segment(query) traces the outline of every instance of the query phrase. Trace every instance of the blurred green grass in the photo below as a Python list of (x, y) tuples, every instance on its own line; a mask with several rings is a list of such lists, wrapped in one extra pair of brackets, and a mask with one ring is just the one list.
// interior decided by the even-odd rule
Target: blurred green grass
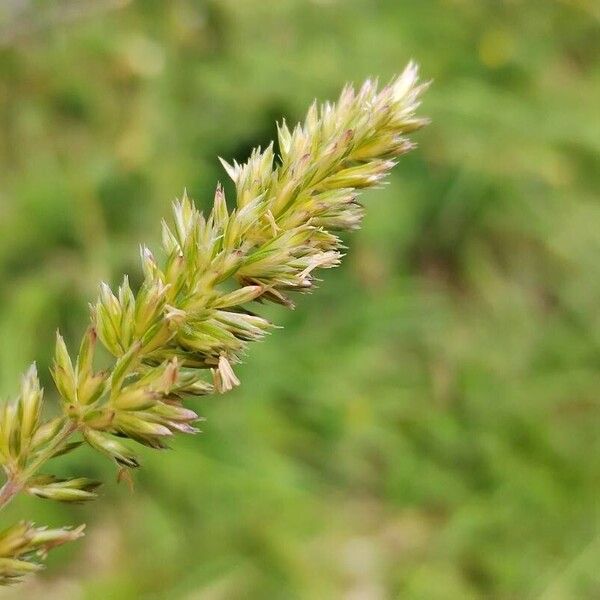
[[(31, 516), (46, 524), (89, 522), (86, 541), (50, 557), (48, 572), (0, 598), (120, 599), (321, 598), (379, 599), (542, 598), (552, 600), (600, 598), (598, 507), (600, 464), (600, 310), (600, 204), (600, 12), (592, 0), (482, 2), (475, 0), (265, 0), (89, 2), (75, 3), (10, 0), (0, 14), (0, 394), (13, 394), (21, 371), (35, 358), (50, 390), (47, 368), (56, 326), (73, 339), (81, 331), (99, 279), (116, 282), (125, 271), (138, 280), (137, 245), (158, 240), (160, 219), (168, 214), (169, 201), (186, 187), (199, 204), (208, 207), (217, 179), (225, 178), (215, 156), (244, 160), (252, 147), (274, 138), (276, 119), (299, 120), (312, 98), (333, 98), (344, 83), (374, 75), (385, 81), (413, 56), (433, 83), (422, 108), (434, 123), (417, 137), (421, 147), (399, 164), (389, 186), (365, 197), (368, 208), (364, 229), (352, 238), (345, 266), (327, 275), (318, 294), (303, 299), (293, 314), (270, 307), (268, 314), (286, 328), (253, 349), (241, 373), (242, 389), (198, 406), (207, 421), (200, 437), (176, 441), (172, 453), (146, 453), (134, 494), (109, 482), (95, 505), (73, 509), (25, 499), (9, 509), (3, 519)], [(115, 479), (110, 465), (85, 450), (63, 459), (58, 469)]]

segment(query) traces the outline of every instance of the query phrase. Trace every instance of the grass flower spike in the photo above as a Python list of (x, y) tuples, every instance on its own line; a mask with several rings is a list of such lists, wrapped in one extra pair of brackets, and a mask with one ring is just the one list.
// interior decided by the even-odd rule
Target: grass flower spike
[[(234, 207), (228, 207), (222, 186), (217, 186), (211, 213), (203, 216), (186, 195), (174, 203), (172, 223), (163, 223), (161, 253), (156, 255), (145, 246), (140, 250), (144, 280), (136, 294), (125, 277), (116, 291), (101, 283), (99, 297), (91, 308), (92, 319), (76, 354), (72, 355), (58, 332), (52, 374), (62, 402), (60, 416), (46, 421), (41, 418), (42, 393), (34, 365), (23, 378), (20, 394), (0, 411), (0, 459), (7, 479), (0, 492), (0, 508), (21, 492), (65, 502), (80, 502), (95, 499), (98, 482), (83, 478), (64, 480), (39, 472), (49, 459), (86, 443), (114, 461), (123, 474), (140, 465), (129, 440), (157, 449), (164, 448), (175, 433), (195, 433), (198, 415), (183, 402), (206, 394), (225, 393), (240, 384), (234, 370), (250, 342), (262, 339), (274, 325), (248, 308), (252, 303), (273, 302), (292, 308), (294, 294), (309, 292), (314, 287), (316, 270), (338, 266), (343, 246), (337, 233), (358, 229), (364, 212), (358, 200), (361, 189), (379, 186), (401, 155), (415, 147), (407, 136), (427, 123), (415, 114), (424, 85), (418, 83), (417, 67), (411, 62), (402, 75), (381, 90), (370, 80), (357, 91), (346, 86), (335, 104), (312, 105), (303, 124), (291, 129), (283, 122), (278, 127), (278, 158), (272, 145), (254, 150), (246, 164), (221, 162), (236, 186)], [(53, 546), (80, 537), (82, 529), (44, 530), (22, 522), (0, 533), (0, 583), (10, 583), (39, 568), (39, 559)], [(99, 343), (115, 358), (109, 370), (96, 370), (94, 356)]]

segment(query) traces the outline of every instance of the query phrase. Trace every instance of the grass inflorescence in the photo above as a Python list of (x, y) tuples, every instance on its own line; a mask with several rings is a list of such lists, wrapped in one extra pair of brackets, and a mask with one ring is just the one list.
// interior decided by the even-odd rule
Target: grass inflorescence
[[(357, 91), (347, 85), (336, 104), (312, 105), (303, 123), (290, 130), (284, 121), (278, 125), (278, 159), (271, 143), (265, 150), (255, 149), (245, 164), (221, 162), (236, 186), (235, 208), (228, 208), (223, 188), (217, 184), (213, 207), (208, 216), (203, 215), (186, 195), (174, 202), (172, 223), (163, 223), (161, 260), (147, 247), (140, 248), (144, 282), (134, 293), (126, 276), (116, 292), (102, 282), (98, 299), (91, 306), (91, 321), (75, 355), (70, 353), (61, 334), (57, 335), (52, 375), (61, 401), (61, 415), (45, 421), (42, 417), (43, 394), (34, 364), (24, 376), (18, 398), (3, 405), (0, 414), (0, 460), (7, 478), (0, 492), (0, 509), (20, 493), (66, 502), (94, 500), (99, 482), (83, 477), (64, 479), (38, 473), (48, 460), (86, 443), (115, 462), (123, 478), (140, 463), (127, 439), (152, 448), (164, 448), (175, 433), (197, 433), (198, 415), (183, 402), (206, 394), (225, 393), (240, 384), (233, 367), (241, 360), (250, 342), (262, 339), (274, 325), (248, 308), (252, 303), (271, 302), (292, 308), (294, 294), (313, 290), (316, 270), (338, 266), (344, 249), (338, 233), (359, 228), (364, 211), (358, 200), (361, 189), (379, 186), (400, 157), (415, 146), (407, 136), (425, 125), (427, 121), (414, 115), (426, 84), (419, 84), (417, 67), (411, 62), (400, 76), (381, 89), (369, 80)], [(0, 583), (11, 583), (40, 568), (40, 561), (50, 548), (81, 537), (83, 527), (50, 530), (19, 522), (0, 533)], [(100, 343), (114, 359), (109, 369), (97, 370), (94, 356)]]

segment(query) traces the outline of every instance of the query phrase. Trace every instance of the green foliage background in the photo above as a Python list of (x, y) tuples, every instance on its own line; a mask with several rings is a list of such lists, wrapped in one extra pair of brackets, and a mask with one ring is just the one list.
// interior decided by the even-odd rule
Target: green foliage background
[(240, 373), (243, 387), (227, 396), (208, 398), (198, 409), (207, 418), (202, 435), (176, 441), (172, 452), (146, 452), (134, 494), (115, 484), (112, 466), (84, 449), (61, 460), (57, 469), (107, 479), (100, 501), (74, 509), (22, 498), (1, 520), (30, 516), (50, 525), (89, 522), (87, 539), (50, 557), (48, 572), (0, 598), (88, 599), (379, 598), (434, 599), (476, 598), (576, 600), (600, 597), (598, 508), (600, 464), (600, 260), (600, 11), (594, 0), (318, 0), (271, 0), (44, 2), (10, 0), (0, 13), (0, 394), (14, 393), (20, 373), (36, 358), (49, 390), (48, 362), (57, 325), (72, 341), (81, 331), (99, 279), (115, 283), (124, 271), (139, 281), (138, 244), (158, 245), (159, 222), (185, 186), (200, 205), (209, 206), (217, 179), (225, 178), (215, 156), (244, 160), (253, 146), (273, 139), (275, 119), (299, 120), (312, 98), (333, 98), (346, 80), (359, 83), (370, 74), (386, 80), (414, 56), (434, 83), (423, 104), (434, 123), (417, 137), (421, 148), (400, 162), (387, 188), (368, 194), (365, 228), (352, 238), (345, 266), (326, 275), (319, 293), (302, 299), (294, 313), (270, 307), (267, 314), (286, 328), (253, 349)]

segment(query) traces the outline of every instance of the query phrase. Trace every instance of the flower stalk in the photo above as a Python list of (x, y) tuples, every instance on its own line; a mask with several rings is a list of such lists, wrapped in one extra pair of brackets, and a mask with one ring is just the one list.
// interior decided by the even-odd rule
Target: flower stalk
[[(91, 322), (73, 359), (62, 336), (57, 333), (52, 374), (60, 400), (61, 416), (45, 421), (40, 417), (43, 395), (34, 365), (24, 376), (19, 397), (0, 408), (0, 462), (7, 477), (0, 493), (0, 509), (21, 492), (65, 502), (80, 502), (94, 499), (99, 483), (82, 477), (66, 480), (38, 473), (52, 457), (74, 450), (83, 442), (113, 460), (123, 477), (140, 463), (127, 440), (162, 450), (176, 433), (196, 433), (199, 416), (183, 402), (208, 394), (228, 392), (240, 383), (234, 371), (251, 342), (262, 340), (275, 326), (251, 310), (252, 304), (271, 302), (293, 308), (293, 294), (313, 291), (316, 271), (339, 265), (344, 247), (337, 233), (358, 229), (364, 211), (358, 199), (362, 189), (380, 186), (398, 158), (415, 147), (407, 136), (427, 123), (415, 115), (425, 84), (419, 84), (416, 65), (410, 63), (399, 78), (379, 90), (375, 82), (368, 81), (357, 91), (347, 85), (336, 104), (312, 105), (303, 124), (291, 129), (284, 122), (278, 125), (278, 159), (273, 146), (255, 149), (245, 164), (221, 162), (236, 186), (234, 207), (228, 207), (222, 186), (217, 184), (212, 211), (205, 217), (185, 195), (174, 203), (172, 224), (162, 223), (162, 259), (145, 247), (140, 248), (144, 282), (135, 294), (126, 276), (116, 292), (103, 282), (97, 301), (91, 307)], [(52, 546), (79, 538), (83, 530), (42, 530), (23, 522), (0, 533), (0, 583), (10, 583), (39, 568), (39, 560)], [(96, 371), (94, 356), (99, 343), (114, 357), (112, 368)]]

